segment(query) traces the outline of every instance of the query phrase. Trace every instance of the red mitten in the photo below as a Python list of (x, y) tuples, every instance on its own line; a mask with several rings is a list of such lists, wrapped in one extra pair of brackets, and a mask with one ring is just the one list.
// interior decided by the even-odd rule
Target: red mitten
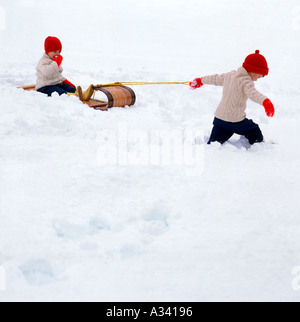
[(194, 79), (191, 83), (190, 81), (189, 85), (192, 90), (194, 90), (203, 86), (202, 79), (203, 78), (198, 78)]
[(76, 90), (76, 86), (66, 79), (63, 83), (63, 84), (67, 84), (75, 88)]
[(60, 55), (59, 55), (55, 57), (54, 60), (57, 64), (58, 66), (58, 68), (61, 64), (63, 60), (63, 57)]
[(265, 99), (267, 100), (264, 100), (263, 105), (265, 109), (266, 113), (267, 116), (269, 117), (273, 117), (275, 113), (275, 111), (274, 107), (272, 103), (269, 99)]

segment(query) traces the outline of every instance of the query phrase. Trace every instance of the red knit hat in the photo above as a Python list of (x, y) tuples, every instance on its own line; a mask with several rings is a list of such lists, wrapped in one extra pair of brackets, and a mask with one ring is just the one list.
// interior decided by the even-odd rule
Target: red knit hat
[(269, 71), (268, 65), (266, 60), (265, 57), (260, 54), (259, 55), (259, 50), (256, 50), (254, 54), (250, 54), (250, 55), (246, 57), (244, 64), (243, 62), (243, 67), (249, 72), (250, 72), (263, 75), (268, 75)]
[(62, 49), (62, 45), (59, 39), (58, 38), (49, 36), (45, 40), (44, 48), (46, 53), (57, 51), (61, 51)]

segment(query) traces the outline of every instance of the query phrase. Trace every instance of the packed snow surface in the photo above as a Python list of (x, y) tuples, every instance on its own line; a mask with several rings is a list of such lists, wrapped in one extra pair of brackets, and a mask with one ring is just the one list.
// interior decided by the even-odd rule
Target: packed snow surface
[[(299, 1), (235, 0), (92, 0), (88, 1), (0, 0), (0, 199), (0, 301), (299, 301), (300, 231), (300, 173), (299, 169), (300, 79), (300, 16)], [(200, 76), (231, 71), (241, 66), (246, 56), (258, 49), (268, 60), (270, 75), (256, 82), (256, 88), (272, 100), (276, 110), (275, 118), (267, 118), (262, 107), (248, 100), (247, 116), (260, 125), (266, 141), (250, 147), (246, 140), (235, 135), (225, 144), (206, 145), (211, 129), (215, 110), (221, 98), (222, 88), (207, 86), (193, 92), (185, 85), (131, 86), (138, 98), (133, 107), (113, 108), (106, 112), (96, 111), (84, 105), (75, 97), (46, 96), (35, 92), (26, 92), (15, 87), (35, 83), (35, 66), (42, 55), (44, 39), (49, 35), (58, 37), (62, 40), (64, 76), (84, 89), (93, 84), (127, 81), (157, 82), (188, 81)]]

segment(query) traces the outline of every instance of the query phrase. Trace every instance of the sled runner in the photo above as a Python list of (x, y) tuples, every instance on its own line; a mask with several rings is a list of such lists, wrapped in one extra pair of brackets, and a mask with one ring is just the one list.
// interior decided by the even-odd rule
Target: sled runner
[(21, 88), (28, 91), (34, 90), (35, 92), (35, 85), (28, 85), (24, 86), (21, 86), (16, 88)]
[[(136, 98), (134, 91), (130, 88), (126, 86), (117, 84), (111, 84), (107, 85), (90, 85), (86, 91), (82, 91), (82, 88), (78, 85), (76, 93), (70, 93), (67, 95), (74, 95), (78, 97), (84, 103), (97, 110), (108, 110), (108, 108), (116, 107), (120, 107), (131, 106), (135, 104)], [(107, 97), (107, 101), (100, 100), (94, 98), (97, 91), (101, 91)], [(25, 86), (18, 87), (28, 91), (35, 90), (35, 85), (27, 85)]]

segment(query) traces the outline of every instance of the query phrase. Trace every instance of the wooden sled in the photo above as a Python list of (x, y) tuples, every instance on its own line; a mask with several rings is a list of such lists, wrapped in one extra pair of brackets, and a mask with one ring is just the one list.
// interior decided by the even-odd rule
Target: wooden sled
[(28, 85), (24, 86), (16, 87), (18, 88), (22, 88), (22, 89), (30, 91), (33, 90), (35, 91), (35, 86), (37, 85)]
[[(78, 96), (83, 103), (88, 105), (88, 106), (97, 110), (108, 110), (108, 108), (116, 107), (120, 107), (131, 106), (135, 104), (136, 98), (134, 91), (130, 88), (126, 86), (120, 85), (91, 85), (84, 93), (79, 85), (77, 88), (77, 93), (74, 95)], [(104, 93), (107, 97), (107, 101), (105, 101), (93, 98), (95, 91), (100, 91)], [(17, 87), (28, 91), (35, 90), (35, 85), (27, 85), (25, 86)]]
[(107, 108), (131, 106), (135, 104), (136, 98), (134, 91), (130, 88), (126, 86), (120, 85), (110, 84), (108, 85), (90, 85), (86, 91), (82, 91), (82, 89), (79, 85), (77, 88), (77, 93), (79, 97), (83, 102), (88, 101), (93, 101), (93, 96), (94, 98), (96, 91), (100, 91), (106, 95), (107, 99), (106, 106)]
[(136, 98), (134, 91), (130, 88), (126, 86), (122, 85), (97, 85), (92, 87), (96, 91), (101, 91), (107, 96), (108, 102), (107, 108), (117, 107), (120, 107), (131, 106), (135, 104)]

